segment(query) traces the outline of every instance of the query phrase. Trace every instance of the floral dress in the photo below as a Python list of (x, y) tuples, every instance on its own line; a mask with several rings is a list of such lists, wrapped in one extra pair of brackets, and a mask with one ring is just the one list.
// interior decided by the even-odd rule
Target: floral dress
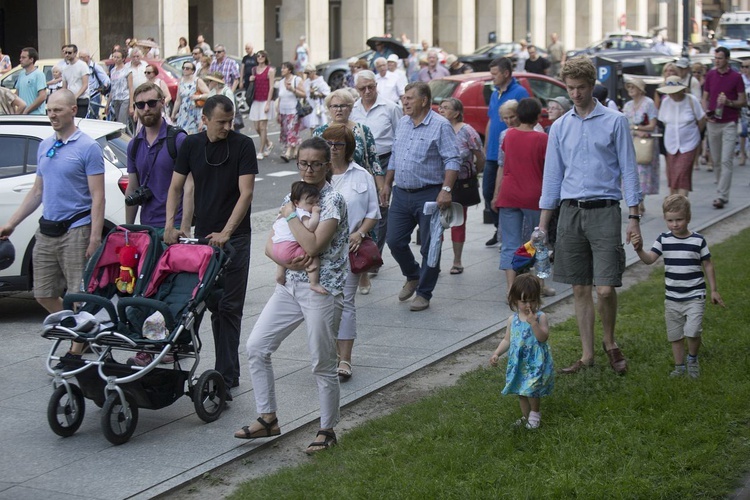
[[(547, 342), (538, 342), (532, 330), (530, 324), (520, 319), (518, 313), (514, 313), (512, 320), (510, 332), (510, 346), (507, 357), (506, 384), (501, 394), (515, 394), (527, 397), (539, 397), (549, 395), (554, 387), (554, 373), (553, 360)], [(542, 312), (536, 312), (537, 319), (541, 318)]]
[[(657, 119), (658, 111), (653, 100), (644, 96), (637, 108), (633, 100), (627, 102), (623, 108), (623, 113), (627, 117), (631, 127), (645, 125), (652, 119)], [(650, 164), (638, 164), (638, 170), (641, 188), (643, 195), (654, 194), (659, 194), (659, 149), (655, 143), (653, 159)]]
[[(353, 134), (355, 139), (355, 150), (353, 154), (353, 162), (364, 168), (373, 176), (381, 176), (385, 175), (377, 155), (374, 137), (368, 126), (356, 122), (353, 130)], [(313, 130), (312, 136), (317, 137), (322, 137), (323, 132), (329, 127), (329, 123), (318, 127)]]
[(190, 97), (197, 92), (197, 81), (194, 79), (190, 81), (181, 80), (179, 86), (178, 91), (181, 101), (177, 116), (177, 126), (183, 129), (189, 134), (194, 134), (200, 132), (203, 127), (201, 119), (202, 111)]

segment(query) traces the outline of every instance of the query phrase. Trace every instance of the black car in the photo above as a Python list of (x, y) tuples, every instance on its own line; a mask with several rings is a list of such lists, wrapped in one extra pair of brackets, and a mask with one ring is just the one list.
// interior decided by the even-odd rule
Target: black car
[[(464, 63), (470, 64), (476, 72), (489, 71), (489, 65), (492, 60), (499, 57), (509, 57), (515, 64), (516, 60), (515, 53), (521, 49), (520, 44), (513, 42), (504, 42), (485, 45), (475, 50), (472, 54), (459, 56), (458, 60)], [(537, 47), (538, 53), (543, 57), (547, 57), (547, 51), (540, 47)]]
[(655, 76), (660, 77), (664, 66), (668, 63), (677, 61), (679, 59), (674, 56), (669, 56), (659, 52), (644, 50), (623, 51), (617, 50), (602, 50), (591, 56), (592, 58), (597, 57), (603, 57), (621, 62), (623, 74), (642, 76)]

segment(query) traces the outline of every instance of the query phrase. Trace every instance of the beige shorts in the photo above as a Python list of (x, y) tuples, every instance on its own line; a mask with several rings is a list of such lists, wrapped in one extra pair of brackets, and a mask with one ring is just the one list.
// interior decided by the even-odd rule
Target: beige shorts
[(58, 237), (51, 237), (43, 235), (37, 230), (35, 235), (36, 239), (33, 252), (34, 298), (48, 298), (61, 297), (66, 289), (78, 292), (86, 260), (85, 255), (90, 239), (91, 225), (84, 225), (69, 230), (65, 235)]
[(702, 332), (702, 321), (705, 309), (705, 298), (698, 298), (688, 301), (681, 301), (665, 300), (665, 317), (668, 341), (672, 342), (681, 341), (684, 337), (699, 338)]

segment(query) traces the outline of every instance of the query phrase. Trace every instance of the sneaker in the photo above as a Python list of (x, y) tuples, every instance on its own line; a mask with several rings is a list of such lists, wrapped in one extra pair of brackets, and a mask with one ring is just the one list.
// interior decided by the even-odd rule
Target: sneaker
[(699, 363), (696, 358), (695, 362), (691, 362), (689, 359), (687, 365), (687, 372), (690, 377), (691, 378), (695, 379), (699, 378), (700, 374), (700, 368)]
[(153, 360), (153, 356), (150, 354), (142, 351), (137, 353), (134, 357), (129, 358), (127, 362), (128, 365), (135, 365), (143, 367), (149, 365)]
[(419, 284), (419, 280), (407, 280), (399, 293), (398, 297), (399, 301), (403, 302), (407, 300), (413, 296), (417, 289)]
[(498, 240), (496, 232), (495, 234), (493, 234), (492, 238), (485, 243), (485, 246), (489, 248), (494, 247), (498, 244)]
[(671, 378), (675, 378), (683, 376), (686, 374), (686, 369), (685, 365), (676, 365), (674, 369), (669, 375)]
[(528, 420), (526, 424), (525, 425), (526, 429), (531, 429), (529, 430), (538, 429), (540, 426), (540, 420)]
[(82, 355), (78, 354), (74, 354), (67, 352), (64, 356), (60, 358), (60, 360), (58, 364), (54, 366), (54, 370), (63, 370), (67, 366), (68, 362), (73, 361), (77, 361), (82, 359)]

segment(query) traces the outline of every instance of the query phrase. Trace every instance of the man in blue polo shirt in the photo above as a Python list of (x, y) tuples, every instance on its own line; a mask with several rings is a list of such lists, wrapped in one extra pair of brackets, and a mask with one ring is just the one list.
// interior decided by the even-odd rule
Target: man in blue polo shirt
[(15, 85), (18, 95), (27, 105), (22, 114), (44, 115), (46, 112), (47, 86), (46, 79), (43, 72), (34, 66), (39, 57), (36, 49), (32, 47), (25, 47), (21, 52), (19, 59), (21, 65), (23, 69), (19, 74)]
[[(483, 176), (483, 184), (482, 188), (485, 201), (485, 212), (491, 215), (493, 224), (497, 229), (498, 223), (498, 213), (492, 210), (490, 205), (494, 194), (495, 184), (498, 173), (498, 162), (499, 140), (501, 134), (507, 127), (500, 117), (500, 106), (505, 102), (511, 99), (520, 100), (529, 96), (527, 90), (519, 84), (512, 75), (513, 63), (508, 57), (495, 58), (490, 64), (490, 72), (493, 77), (493, 84), (495, 88), (491, 96), (488, 111), (489, 120), (485, 132), (485, 147), (486, 161)], [(497, 230), (495, 230), (491, 239), (486, 242), (486, 246), (493, 247), (498, 243)]]

